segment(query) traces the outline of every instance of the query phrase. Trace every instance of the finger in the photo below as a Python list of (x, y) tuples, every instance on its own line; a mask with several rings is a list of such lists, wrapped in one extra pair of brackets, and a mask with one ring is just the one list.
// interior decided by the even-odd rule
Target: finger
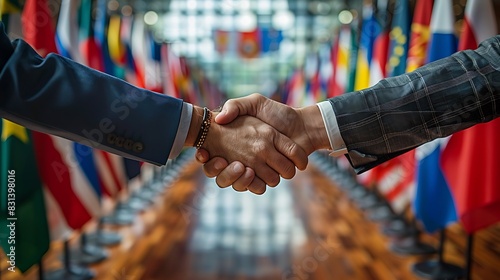
[(209, 159), (209, 154), (206, 150), (201, 148), (196, 151), (195, 157), (198, 162), (204, 164), (202, 163), (206, 163), (210, 158)]
[(224, 188), (230, 186), (241, 176), (242, 176), (245, 171), (245, 166), (241, 163), (237, 161), (235, 161), (230, 164), (220, 172), (216, 179), (216, 182), (219, 187)]
[(286, 179), (290, 179), (294, 177), (296, 172), (294, 163), (277, 151), (269, 151), (269, 155), (270, 156), (266, 157), (266, 161), (267, 165), (273, 169), (282, 177)]
[(246, 167), (245, 172), (232, 184), (234, 189), (237, 190), (246, 190), (251, 184), (255, 178), (255, 174), (254, 170), (248, 167)]
[(280, 177), (278, 173), (272, 168), (266, 164), (257, 165), (254, 169), (256, 173), (256, 177), (257, 176), (265, 182), (265, 184), (269, 185), (270, 186), (274, 186), (278, 185), (280, 181)]
[(247, 188), (249, 191), (255, 194), (260, 195), (266, 192), (266, 185), (259, 177), (255, 177), (253, 181), (251, 183)]
[(277, 151), (278, 151), (283, 155), (292, 161), (299, 170), (303, 170), (307, 167), (308, 161), (308, 156), (306, 152), (297, 144), (284, 135), (279, 132), (274, 139), (274, 145)]
[(224, 158), (220, 157), (215, 157), (206, 162), (203, 166), (203, 170), (206, 176), (211, 178), (214, 177), (218, 176), (228, 165), (228, 163)]

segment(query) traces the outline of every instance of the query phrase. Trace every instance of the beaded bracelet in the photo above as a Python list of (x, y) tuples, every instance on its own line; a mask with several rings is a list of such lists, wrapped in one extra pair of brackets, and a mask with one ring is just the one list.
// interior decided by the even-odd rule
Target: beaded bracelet
[(196, 149), (200, 149), (202, 145), (203, 145), (206, 139), (211, 123), (211, 111), (206, 107), (204, 107), (204, 111), (203, 118), (199, 133), (195, 142), (195, 145)]

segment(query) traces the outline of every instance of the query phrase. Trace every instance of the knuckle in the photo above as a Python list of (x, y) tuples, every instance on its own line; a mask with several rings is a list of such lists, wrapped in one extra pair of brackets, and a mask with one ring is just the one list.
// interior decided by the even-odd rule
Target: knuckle
[(265, 135), (266, 136), (274, 135), (275, 133), (275, 129), (273, 129), (273, 128), (269, 126), (266, 126), (261, 129), (261, 133)]

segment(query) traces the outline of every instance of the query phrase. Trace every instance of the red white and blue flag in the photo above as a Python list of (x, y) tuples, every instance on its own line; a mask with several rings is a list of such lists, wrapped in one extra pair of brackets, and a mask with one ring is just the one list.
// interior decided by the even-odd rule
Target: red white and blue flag
[[(449, 184), (456, 202), (459, 218), (465, 230), (470, 233), (474, 232), (500, 221), (500, 190), (499, 186), (500, 178), (500, 118), (484, 124), (480, 124), (458, 133), (453, 134), (443, 153), (441, 160), (445, 176)], [(498, 34), (495, 10), (490, 0), (468, 0), (465, 13), (464, 27), (459, 44), (459, 50), (476, 49), (479, 43), (490, 37)]]

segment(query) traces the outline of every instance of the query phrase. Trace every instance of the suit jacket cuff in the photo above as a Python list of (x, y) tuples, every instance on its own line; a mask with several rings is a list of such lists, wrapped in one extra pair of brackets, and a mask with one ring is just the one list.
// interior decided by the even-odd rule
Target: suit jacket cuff
[(169, 155), (169, 159), (175, 158), (179, 155), (183, 148), (189, 129), (192, 116), (193, 107), (190, 103), (183, 102), (182, 110), (178, 128), (173, 144), (172, 148)]
[(346, 145), (340, 133), (336, 118), (335, 113), (331, 104), (328, 100), (317, 104), (318, 107), (321, 113), (322, 117), (327, 133), (332, 151), (329, 155), (335, 156), (339, 156), (347, 153)]

